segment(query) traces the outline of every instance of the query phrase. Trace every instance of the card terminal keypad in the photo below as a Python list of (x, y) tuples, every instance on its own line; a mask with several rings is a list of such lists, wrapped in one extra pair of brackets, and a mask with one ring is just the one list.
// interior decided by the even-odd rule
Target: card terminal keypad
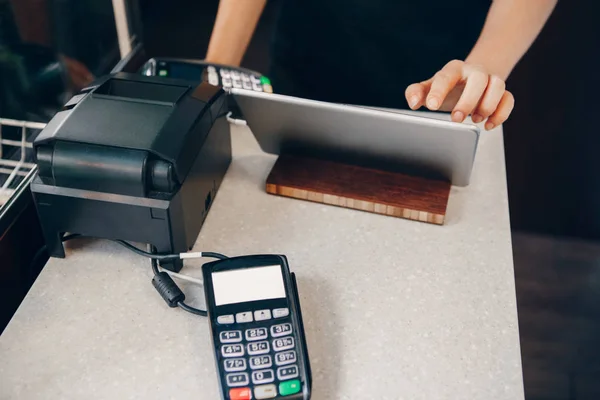
[(268, 335), (268, 331), (267, 328), (262, 327), (264, 328), (259, 328), (247, 329), (245, 332), (245, 337), (247, 341), (255, 341), (267, 339)]
[(231, 70), (220, 66), (217, 73), (217, 69), (207, 69), (209, 83), (215, 85), (219, 85), (219, 76), (221, 85), (226, 88), (234, 87), (235, 88), (241, 88), (254, 91), (272, 93), (272, 88), (270, 80), (266, 77), (243, 72), (239, 72), (235, 70)]
[[(297, 344), (294, 339), (292, 325), (288, 318), (289, 314), (289, 309), (266, 310), (246, 310), (235, 315), (235, 323), (229, 322), (232, 318), (220, 319), (227, 320), (228, 324), (218, 324), (218, 349), (223, 358), (224, 382), (228, 389), (229, 399), (240, 398), (238, 393), (248, 393), (248, 398), (257, 399), (274, 398), (278, 396), (284, 397), (300, 391), (299, 371), (297, 355)], [(244, 391), (241, 387), (249, 389)], [(241, 79), (238, 73), (237, 79)], [(217, 322), (221, 321), (217, 316)], [(232, 78), (236, 77), (231, 73)]]

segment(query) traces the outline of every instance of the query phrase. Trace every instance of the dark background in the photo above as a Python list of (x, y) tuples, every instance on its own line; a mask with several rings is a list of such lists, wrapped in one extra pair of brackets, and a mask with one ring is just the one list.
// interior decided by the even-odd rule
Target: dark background
[[(595, 114), (600, 102), (600, 30), (596, 26), (600, 12), (600, 3), (592, 0), (560, 1), (543, 32), (508, 80), (507, 87), (515, 94), (516, 106), (514, 113), (504, 126), (511, 219), (513, 230), (543, 234), (600, 240), (600, 179), (595, 177), (600, 170), (600, 160), (597, 156), (600, 140)], [(167, 4), (160, 0), (146, 0), (142, 2), (144, 29), (144, 41), (149, 54), (188, 58), (204, 58), (218, 6), (218, 0), (174, 0)], [(269, 42), (278, 7), (282, 0), (270, 0), (243, 61), (245, 67), (268, 73)]]

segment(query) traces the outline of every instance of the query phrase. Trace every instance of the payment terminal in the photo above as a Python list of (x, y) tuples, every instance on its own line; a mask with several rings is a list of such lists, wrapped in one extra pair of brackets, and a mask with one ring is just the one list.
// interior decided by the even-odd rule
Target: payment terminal
[(227, 88), (243, 89), (258, 92), (272, 93), (273, 91), (269, 78), (255, 71), (246, 68), (229, 66), (205, 62), (200, 60), (193, 60), (170, 58), (152, 58), (145, 63), (141, 68), (139, 73), (146, 76), (153, 76), (166, 77), (200, 82), (207, 81), (212, 85)]
[(295, 275), (289, 271), (286, 257), (275, 255), (258, 255), (225, 259), (205, 264), (203, 270), (207, 310), (210, 323), (222, 400), (269, 399), (310, 400), (311, 375)]
[[(195, 82), (207, 82), (214, 86), (220, 86), (225, 89), (229, 89), (233, 88), (252, 92), (273, 93), (273, 89), (269, 78), (255, 71), (246, 68), (230, 66), (212, 63), (208, 63), (201, 60), (195, 60), (158, 57), (160, 58), (152, 58), (145, 62), (138, 72), (143, 75), (179, 79)], [(231, 119), (244, 119), (242, 114), (233, 98), (230, 98), (229, 105)]]

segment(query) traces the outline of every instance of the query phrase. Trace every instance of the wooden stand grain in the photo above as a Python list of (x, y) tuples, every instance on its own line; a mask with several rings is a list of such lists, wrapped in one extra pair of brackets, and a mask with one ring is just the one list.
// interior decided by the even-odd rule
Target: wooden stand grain
[(449, 182), (430, 179), (334, 162), (286, 155), (281, 155), (270, 172), (266, 184), (266, 191), (271, 194), (300, 199), (381, 214), (442, 225), (444, 221), (451, 186)]

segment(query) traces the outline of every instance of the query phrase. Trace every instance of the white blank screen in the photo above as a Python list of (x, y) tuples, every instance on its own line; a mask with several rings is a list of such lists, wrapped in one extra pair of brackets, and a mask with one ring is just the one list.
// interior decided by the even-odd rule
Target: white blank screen
[(238, 303), (279, 298), (285, 298), (285, 291), (281, 267), (277, 265), (275, 266), (257, 267), (253, 268), (241, 269), (212, 273), (212, 278), (215, 301), (216, 306)]

